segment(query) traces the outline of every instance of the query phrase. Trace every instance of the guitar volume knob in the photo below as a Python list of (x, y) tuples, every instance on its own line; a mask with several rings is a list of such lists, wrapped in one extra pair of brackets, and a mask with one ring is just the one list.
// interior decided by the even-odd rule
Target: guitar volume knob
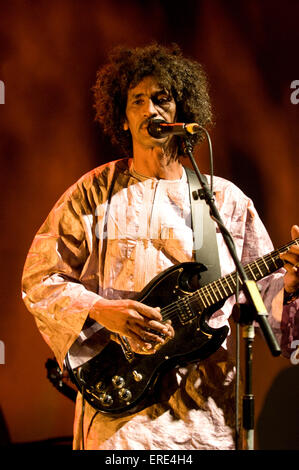
[(104, 387), (104, 385), (103, 381), (99, 381), (96, 385), (95, 387), (97, 391), (103, 391)]
[(109, 406), (113, 404), (113, 400), (111, 396), (105, 393), (101, 393), (103, 394), (100, 394), (99, 399), (101, 403), (105, 406)]
[(117, 376), (117, 375), (113, 377), (112, 380), (113, 385), (117, 388), (122, 388), (124, 386), (125, 382), (124, 378), (120, 376)]
[(128, 401), (132, 398), (132, 394), (130, 390), (123, 388), (118, 392), (119, 394), (119, 396), (122, 400), (127, 401)]

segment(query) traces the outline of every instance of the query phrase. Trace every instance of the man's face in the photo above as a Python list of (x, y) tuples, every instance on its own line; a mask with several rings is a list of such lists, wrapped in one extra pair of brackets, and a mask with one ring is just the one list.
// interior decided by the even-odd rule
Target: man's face
[(135, 87), (128, 90), (126, 110), (126, 120), (124, 126), (124, 130), (130, 130), (133, 142), (133, 147), (136, 148), (136, 145), (143, 148), (151, 148), (157, 145), (163, 145), (170, 137), (156, 140), (148, 134), (147, 127), (150, 119), (162, 119), (168, 122), (175, 122), (176, 114), (176, 104), (171, 94), (160, 86), (155, 78), (151, 76), (147, 76)]

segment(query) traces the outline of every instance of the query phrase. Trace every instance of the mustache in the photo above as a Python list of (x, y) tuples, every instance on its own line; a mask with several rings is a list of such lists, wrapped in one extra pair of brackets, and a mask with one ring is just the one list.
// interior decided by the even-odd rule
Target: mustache
[(144, 127), (148, 127), (149, 123), (152, 122), (156, 121), (157, 120), (161, 120), (161, 118), (147, 118), (143, 120), (140, 125), (140, 129)]

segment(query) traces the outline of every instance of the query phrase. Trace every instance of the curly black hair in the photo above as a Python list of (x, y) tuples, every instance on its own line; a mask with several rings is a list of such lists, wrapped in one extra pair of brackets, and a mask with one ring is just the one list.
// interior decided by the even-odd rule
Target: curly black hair
[[(109, 57), (110, 61), (97, 72), (96, 84), (92, 89), (94, 93), (96, 114), (95, 118), (102, 126), (105, 133), (110, 136), (112, 143), (119, 145), (129, 155), (132, 151), (132, 141), (130, 132), (123, 130), (127, 100), (128, 88), (134, 88), (145, 76), (154, 76), (161, 87), (171, 93), (176, 103), (177, 122), (196, 122), (205, 127), (212, 124), (212, 114), (208, 88), (208, 81), (202, 65), (195, 61), (184, 57), (178, 45), (174, 44), (168, 47), (154, 43), (144, 47), (129, 48), (122, 46), (113, 49)], [(193, 146), (203, 139), (203, 135), (199, 133), (191, 138)]]

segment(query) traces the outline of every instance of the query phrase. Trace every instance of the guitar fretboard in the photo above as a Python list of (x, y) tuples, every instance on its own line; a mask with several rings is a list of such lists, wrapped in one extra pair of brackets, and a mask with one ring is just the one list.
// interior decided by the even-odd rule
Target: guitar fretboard
[[(225, 300), (236, 293), (237, 283), (238, 278), (239, 288), (242, 291), (243, 282), (236, 270), (227, 275), (200, 288), (193, 293), (179, 299), (175, 302), (164, 309), (163, 317), (166, 319), (174, 317), (174, 310), (178, 314), (182, 323), (192, 320), (197, 314), (197, 312), (211, 307), (217, 303)], [(299, 245), (299, 237), (280, 248), (244, 266), (245, 273), (250, 280), (258, 281), (270, 274), (283, 267), (283, 262), (280, 258), (280, 254), (285, 251), (291, 246), (295, 244)]]

